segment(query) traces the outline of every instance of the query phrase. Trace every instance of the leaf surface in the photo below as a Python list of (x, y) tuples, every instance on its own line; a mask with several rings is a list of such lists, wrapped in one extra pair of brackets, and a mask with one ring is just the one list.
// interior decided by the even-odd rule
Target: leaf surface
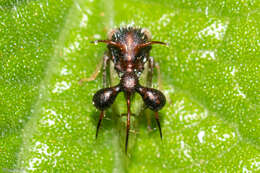
[[(166, 0), (160, 2), (155, 0), (97, 1), (49, 1), (41, 0), (39, 1), (1, 2), (0, 23), (0, 54), (1, 58), (0, 93), (2, 100), (0, 104), (1, 111), (0, 124), (1, 135), (0, 144), (0, 167), (3, 172), (41, 172), (45, 171), (50, 172), (256, 172), (260, 170), (259, 143), (259, 59), (260, 36), (259, 29), (259, 1), (221, 1), (213, 2), (192, 0), (183, 2)], [(128, 155), (124, 155), (125, 127), (125, 116), (115, 115), (125, 113), (126, 107), (123, 94), (119, 95), (112, 109), (107, 110), (97, 141), (95, 135), (99, 112), (92, 104), (92, 95), (103, 86), (100, 74), (96, 80), (79, 85), (78, 81), (84, 77), (89, 77), (102, 59), (106, 46), (101, 44), (95, 45), (89, 41), (107, 38), (106, 34), (110, 29), (126, 25), (139, 26), (150, 30), (154, 40), (170, 43), (168, 47), (154, 45), (151, 53), (160, 67), (160, 79), (162, 86), (162, 92), (167, 96), (167, 105), (159, 112), (164, 140), (160, 139), (153, 112), (132, 116)], [(132, 109), (134, 114), (142, 101), (137, 95)], [(158, 69), (154, 78), (153, 87), (158, 89)], [(147, 127), (147, 119), (151, 119), (151, 131)]]

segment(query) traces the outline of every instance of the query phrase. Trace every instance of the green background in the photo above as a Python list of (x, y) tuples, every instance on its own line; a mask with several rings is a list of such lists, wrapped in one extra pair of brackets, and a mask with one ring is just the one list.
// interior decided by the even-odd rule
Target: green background
[[(82, 0), (74, 1), (68, 0), (54, 1), (48, 0), (28, 1), (5, 0), (0, 2), (0, 143), (0, 172), (170, 172), (260, 172), (259, 82), (260, 26), (260, 2), (256, 0), (224, 1), (202, 1), (188, 0), (182, 1), (158, 0)], [(148, 130), (145, 115), (133, 116), (128, 154), (124, 154), (125, 117), (115, 117), (114, 110), (109, 109), (100, 129), (99, 138), (95, 141), (95, 133), (99, 112), (92, 104), (92, 95), (102, 87), (101, 75), (94, 81), (79, 86), (78, 82), (81, 78), (90, 76), (103, 56), (106, 46), (90, 44), (91, 40), (107, 38), (106, 34), (110, 29), (126, 25), (139, 26), (150, 30), (154, 40), (170, 43), (168, 47), (154, 45), (151, 54), (159, 64), (161, 69), (162, 91), (167, 97), (167, 104), (160, 112), (163, 137), (161, 142), (152, 111), (152, 129)], [(125, 102), (121, 94), (113, 107), (124, 107), (119, 111), (125, 112)], [(156, 77), (154, 77), (153, 88), (158, 88)], [(140, 101), (140, 97), (136, 97), (136, 106)]]

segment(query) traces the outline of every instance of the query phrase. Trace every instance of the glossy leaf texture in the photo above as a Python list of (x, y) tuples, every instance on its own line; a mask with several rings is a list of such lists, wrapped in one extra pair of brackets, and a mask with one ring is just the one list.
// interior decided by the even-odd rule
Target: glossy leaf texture
[[(260, 3), (256, 1), (209, 1), (133, 0), (79, 0), (75, 1), (67, 0), (56, 1), (41, 0), (37, 1), (0, 1), (0, 55), (1, 59), (0, 78), (0, 133), (0, 171), (5, 172), (255, 172), (260, 171), (259, 131), (259, 76), (260, 29), (259, 14)], [(154, 44), (151, 54), (160, 66), (161, 91), (167, 96), (167, 104), (159, 113), (164, 137), (161, 141), (153, 112), (138, 113), (142, 100), (137, 95), (132, 108), (133, 112), (128, 154), (124, 154), (125, 127), (125, 115), (126, 105), (123, 94), (119, 95), (113, 107), (107, 111), (96, 141), (95, 136), (99, 113), (92, 104), (92, 97), (97, 90), (102, 88), (101, 74), (93, 81), (80, 85), (79, 80), (92, 74), (101, 60), (107, 47), (103, 44), (94, 45), (89, 42), (98, 39), (106, 39), (109, 29), (127, 25), (147, 28), (152, 32), (153, 40), (167, 42), (169, 47)], [(159, 70), (155, 70), (153, 88), (159, 88), (157, 77)], [(149, 120), (152, 128), (148, 128)]]

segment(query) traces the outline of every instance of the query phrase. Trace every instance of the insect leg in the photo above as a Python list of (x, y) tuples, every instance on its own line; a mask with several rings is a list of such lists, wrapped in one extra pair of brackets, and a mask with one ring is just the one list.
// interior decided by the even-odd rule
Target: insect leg
[(152, 86), (152, 82), (154, 67), (154, 58), (153, 57), (149, 57), (148, 64), (148, 70), (147, 79), (146, 86), (150, 88)]
[[(160, 71), (160, 67), (158, 63), (155, 63), (155, 67), (157, 70), (157, 76), (158, 86), (159, 90), (163, 90), (162, 83), (161, 75)], [(169, 95), (166, 95), (166, 99), (167, 99), (169, 103), (173, 103), (172, 102), (170, 98)]]
[(95, 80), (99, 73), (101, 69), (103, 64), (107, 64), (107, 62), (109, 59), (108, 55), (106, 54), (108, 53), (105, 53), (102, 61), (100, 61), (95, 70), (90, 77), (86, 78), (82, 78), (79, 82), (79, 84), (82, 84), (83, 82), (87, 82)]
[(157, 71), (157, 76), (158, 86), (159, 90), (162, 90), (162, 85), (161, 78), (160, 67), (158, 63), (155, 63), (155, 67)]
[(126, 138), (125, 149), (125, 153), (127, 153), (128, 139), (129, 135), (130, 123), (130, 117), (131, 113), (130, 108), (130, 94), (127, 94), (127, 121), (126, 134)]
[(148, 61), (148, 66), (149, 64), (148, 68), (149, 68), (148, 70), (147, 83), (146, 82), (147, 87), (152, 87), (152, 79), (154, 70), (154, 66), (156, 68), (157, 72), (157, 78), (158, 86), (159, 90), (162, 90), (162, 85), (161, 76), (160, 67), (158, 63), (154, 61), (154, 58), (152, 57), (150, 57)]
[(109, 63), (109, 59), (110, 59), (108, 55), (108, 53), (105, 53), (103, 57), (103, 86), (104, 88), (108, 87), (107, 82), (107, 70)]

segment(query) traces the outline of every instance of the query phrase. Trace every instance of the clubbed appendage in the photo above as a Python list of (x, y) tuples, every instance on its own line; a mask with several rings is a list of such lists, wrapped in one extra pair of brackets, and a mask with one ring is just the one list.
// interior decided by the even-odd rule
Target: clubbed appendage
[(146, 106), (150, 109), (156, 112), (163, 108), (166, 102), (166, 99), (162, 92), (161, 92), (158, 90), (151, 88), (142, 87), (138, 87), (137, 90), (137, 92), (141, 95)]
[(162, 109), (166, 102), (166, 99), (162, 92), (161, 92), (158, 90), (152, 88), (148, 88), (140, 86), (137, 88), (137, 92), (141, 95), (144, 102), (147, 107), (155, 112), (155, 116), (157, 124), (159, 128), (160, 134), (161, 139), (162, 139), (162, 135), (160, 123), (158, 113), (159, 110)]
[(104, 116), (104, 110), (111, 106), (113, 103), (116, 97), (120, 91), (120, 87), (118, 86), (114, 86), (116, 87), (106, 88), (102, 89), (95, 93), (94, 97), (93, 98), (93, 103), (97, 109), (101, 110), (101, 111), (100, 115), (99, 120), (96, 131), (96, 137), (97, 139), (99, 129), (100, 127), (101, 122)]
[(115, 86), (115, 87), (101, 89), (95, 93), (95, 95), (93, 97), (93, 102), (96, 108), (97, 108), (102, 111), (104, 110), (112, 105), (117, 95), (120, 91), (120, 87), (119, 86)]

